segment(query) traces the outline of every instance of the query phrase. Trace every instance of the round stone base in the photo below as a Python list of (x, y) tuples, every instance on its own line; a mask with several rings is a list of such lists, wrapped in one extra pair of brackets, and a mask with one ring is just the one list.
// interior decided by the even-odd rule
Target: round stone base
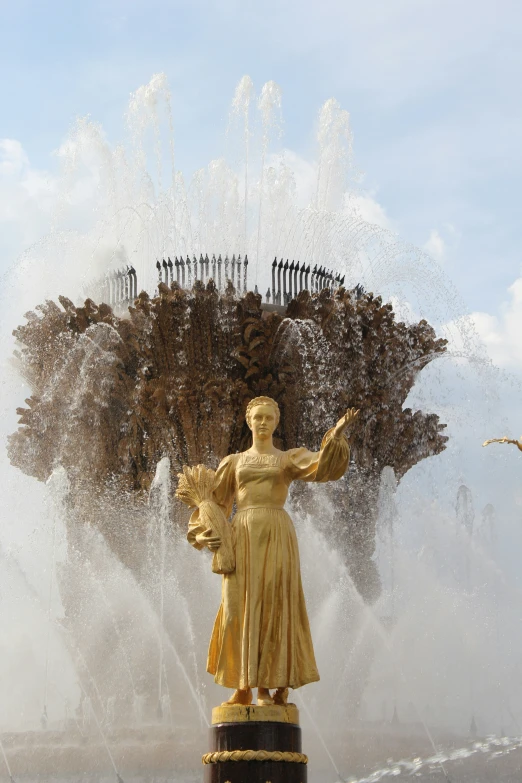
[(298, 724), (298, 712), (294, 705), (280, 707), (276, 705), (268, 707), (229, 705), (213, 709), (209, 753), (204, 756), (204, 783), (307, 783), (307, 758), (302, 754), (301, 741), (301, 730)]

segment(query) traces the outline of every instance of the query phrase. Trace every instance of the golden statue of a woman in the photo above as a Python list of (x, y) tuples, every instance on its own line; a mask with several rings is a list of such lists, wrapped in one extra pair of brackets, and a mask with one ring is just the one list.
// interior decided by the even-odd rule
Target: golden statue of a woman
[[(213, 570), (223, 574), (221, 603), (214, 625), (208, 653), (207, 669), (219, 684), (236, 690), (227, 704), (252, 704), (252, 688), (258, 688), (257, 703), (261, 705), (287, 704), (288, 688), (295, 688), (319, 680), (301, 580), (298, 545), (292, 520), (284, 508), (290, 483), (295, 480), (324, 482), (340, 479), (348, 466), (350, 450), (344, 431), (356, 418), (358, 411), (350, 409), (324, 437), (319, 452), (311, 452), (304, 448), (281, 451), (273, 445), (273, 434), (279, 422), (279, 407), (273, 399), (259, 396), (249, 403), (245, 418), (252, 432), (253, 444), (247, 451), (226, 456), (212, 476), (211, 494), (204, 491), (205, 467), (185, 468), (176, 494), (189, 505), (198, 506), (189, 523), (188, 541), (197, 548), (207, 547), (214, 552)], [(224, 526), (236, 501), (236, 512), (230, 525), (232, 537)], [(188, 486), (195, 474), (190, 471), (198, 471), (191, 490)], [(221, 520), (216, 512), (216, 503), (220, 510)], [(223, 558), (217, 560), (221, 548)]]

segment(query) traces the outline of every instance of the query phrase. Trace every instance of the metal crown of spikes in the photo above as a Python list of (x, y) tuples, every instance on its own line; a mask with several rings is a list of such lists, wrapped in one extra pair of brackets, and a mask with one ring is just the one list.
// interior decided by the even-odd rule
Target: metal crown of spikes
[[(195, 256), (175, 257), (174, 261), (169, 257), (156, 260), (158, 283), (169, 285), (175, 282), (182, 288), (190, 289), (197, 280), (205, 284), (212, 280), (218, 290), (225, 290), (230, 281), (238, 293), (246, 293), (248, 289), (248, 256), (236, 255), (229, 256), (200, 254), (199, 259)], [(265, 299), (267, 304), (286, 307), (291, 300), (305, 289), (315, 294), (325, 288), (334, 289), (344, 286), (345, 277), (316, 264), (312, 269), (310, 263), (306, 265), (299, 262), (275, 258), (272, 264), (272, 285), (266, 292)], [(138, 293), (136, 270), (131, 266), (107, 274), (104, 282), (105, 296), (111, 306), (124, 305), (134, 300)], [(355, 290), (358, 300), (364, 293), (363, 286), (358, 285)]]

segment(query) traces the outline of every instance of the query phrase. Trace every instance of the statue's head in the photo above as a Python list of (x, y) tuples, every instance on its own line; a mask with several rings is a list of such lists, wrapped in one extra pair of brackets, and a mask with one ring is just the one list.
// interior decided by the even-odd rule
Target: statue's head
[(251, 430), (258, 438), (263, 439), (270, 438), (277, 427), (280, 419), (280, 414), (279, 407), (276, 401), (269, 397), (261, 396), (250, 401), (247, 407), (246, 414), (246, 420), (248, 425)]

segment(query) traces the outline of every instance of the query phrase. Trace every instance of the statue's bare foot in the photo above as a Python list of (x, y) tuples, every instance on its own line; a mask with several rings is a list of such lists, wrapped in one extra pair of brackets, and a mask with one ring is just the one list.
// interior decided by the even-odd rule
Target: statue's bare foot
[(237, 689), (234, 693), (230, 699), (222, 703), (222, 706), (237, 705), (243, 705), (247, 706), (252, 704), (252, 691), (249, 687), (248, 689)]
[(286, 706), (288, 702), (288, 688), (277, 688), (275, 693), (273, 699), (274, 704), (282, 706)]
[(260, 687), (258, 687), (257, 705), (262, 706), (270, 706), (274, 704), (274, 699), (271, 697), (269, 689)]

